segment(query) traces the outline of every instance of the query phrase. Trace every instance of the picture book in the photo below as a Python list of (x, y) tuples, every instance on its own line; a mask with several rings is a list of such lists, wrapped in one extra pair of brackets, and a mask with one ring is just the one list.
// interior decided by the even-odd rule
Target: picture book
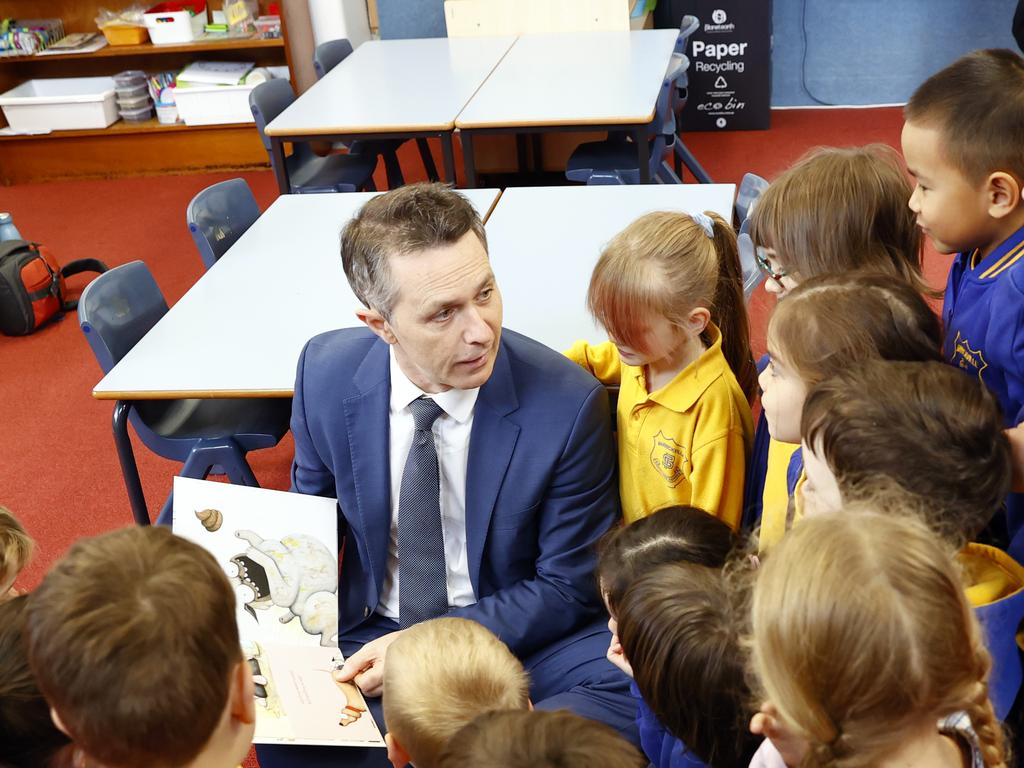
[(337, 500), (223, 483), (174, 477), (173, 531), (209, 550), (224, 569), (236, 590), (236, 614), (242, 646), (253, 672), (257, 702), (255, 743), (384, 747), (384, 741), (359, 689), (352, 684), (335, 682), (332, 673), (344, 661), (337, 646), (338, 602)]

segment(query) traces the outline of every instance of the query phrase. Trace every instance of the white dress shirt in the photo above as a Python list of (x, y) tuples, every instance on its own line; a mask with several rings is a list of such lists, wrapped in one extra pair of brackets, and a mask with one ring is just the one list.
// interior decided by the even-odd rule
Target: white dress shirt
[(443, 411), (433, 425), (433, 432), (438, 458), (440, 486), (440, 505), (446, 562), (446, 579), (449, 607), (462, 607), (476, 602), (469, 574), (466, 535), (465, 510), (467, 469), (474, 408), (480, 388), (468, 390), (451, 389), (442, 393), (425, 393), (409, 380), (400, 367), (392, 347), (389, 351), (391, 389), (389, 415), (391, 502), (391, 520), (386, 574), (377, 613), (398, 621), (399, 611), (398, 517), (402, 476), (415, 430), (414, 421), (409, 404), (421, 396), (431, 397)]

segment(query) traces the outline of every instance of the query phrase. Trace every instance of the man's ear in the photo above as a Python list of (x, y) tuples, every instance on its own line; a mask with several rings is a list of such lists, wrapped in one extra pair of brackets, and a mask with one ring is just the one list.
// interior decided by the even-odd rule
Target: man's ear
[(709, 309), (704, 307), (695, 307), (689, 314), (686, 320), (686, 328), (689, 333), (693, 335), (698, 335), (704, 332), (710, 322), (711, 317)]
[(390, 731), (384, 736), (387, 749), (387, 758), (394, 768), (403, 768), (411, 762), (408, 754), (398, 741), (394, 737)]
[(55, 708), (51, 707), (50, 712), (51, 719), (57, 729), (70, 738), (70, 734), (61, 719)]
[(1000, 219), (1014, 212), (1021, 201), (1021, 185), (1013, 175), (1003, 171), (997, 171), (989, 176), (986, 185), (986, 194), (989, 215), (994, 218)]
[(389, 344), (395, 344), (397, 339), (393, 332), (389, 322), (378, 310), (360, 308), (355, 311), (356, 317), (384, 341)]
[(233, 673), (229, 693), (229, 706), (232, 719), (247, 725), (255, 722), (256, 715), (255, 710), (255, 690), (252, 669), (247, 661), (243, 660), (236, 665)]

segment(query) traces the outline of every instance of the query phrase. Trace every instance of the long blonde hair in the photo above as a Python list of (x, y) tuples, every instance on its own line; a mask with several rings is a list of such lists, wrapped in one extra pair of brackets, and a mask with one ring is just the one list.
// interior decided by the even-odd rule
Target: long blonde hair
[(988, 684), (991, 660), (958, 572), (946, 545), (918, 519), (867, 512), (812, 517), (793, 529), (772, 552), (759, 573), (752, 600), (752, 665), (763, 694), (810, 744), (801, 767), (857, 768), (874, 765), (901, 746), (912, 728), (966, 710), (977, 733), (987, 768), (1006, 768), (1007, 758), (1003, 735), (989, 699)]
[(743, 283), (735, 233), (730, 225), (716, 213), (707, 211), (714, 227), (711, 238), (690, 214), (675, 212), (653, 212), (640, 217), (615, 236), (602, 253), (593, 272), (588, 292), (588, 307), (595, 317), (618, 342), (643, 350), (645, 327), (652, 313), (661, 315), (680, 328), (694, 307), (705, 306), (711, 310), (711, 319), (721, 330), (723, 354), (748, 399), (755, 393), (757, 375), (749, 344), (749, 325), (743, 293)]

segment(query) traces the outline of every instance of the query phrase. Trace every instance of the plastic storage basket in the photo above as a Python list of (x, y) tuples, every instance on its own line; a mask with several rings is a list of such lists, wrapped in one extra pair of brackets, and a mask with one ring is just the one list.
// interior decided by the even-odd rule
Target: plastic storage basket
[(115, 122), (118, 118), (114, 80), (109, 77), (90, 77), (86, 78), (62, 78), (30, 80), (0, 95), (0, 105), (9, 124), (16, 131), (70, 130), (104, 128)]

